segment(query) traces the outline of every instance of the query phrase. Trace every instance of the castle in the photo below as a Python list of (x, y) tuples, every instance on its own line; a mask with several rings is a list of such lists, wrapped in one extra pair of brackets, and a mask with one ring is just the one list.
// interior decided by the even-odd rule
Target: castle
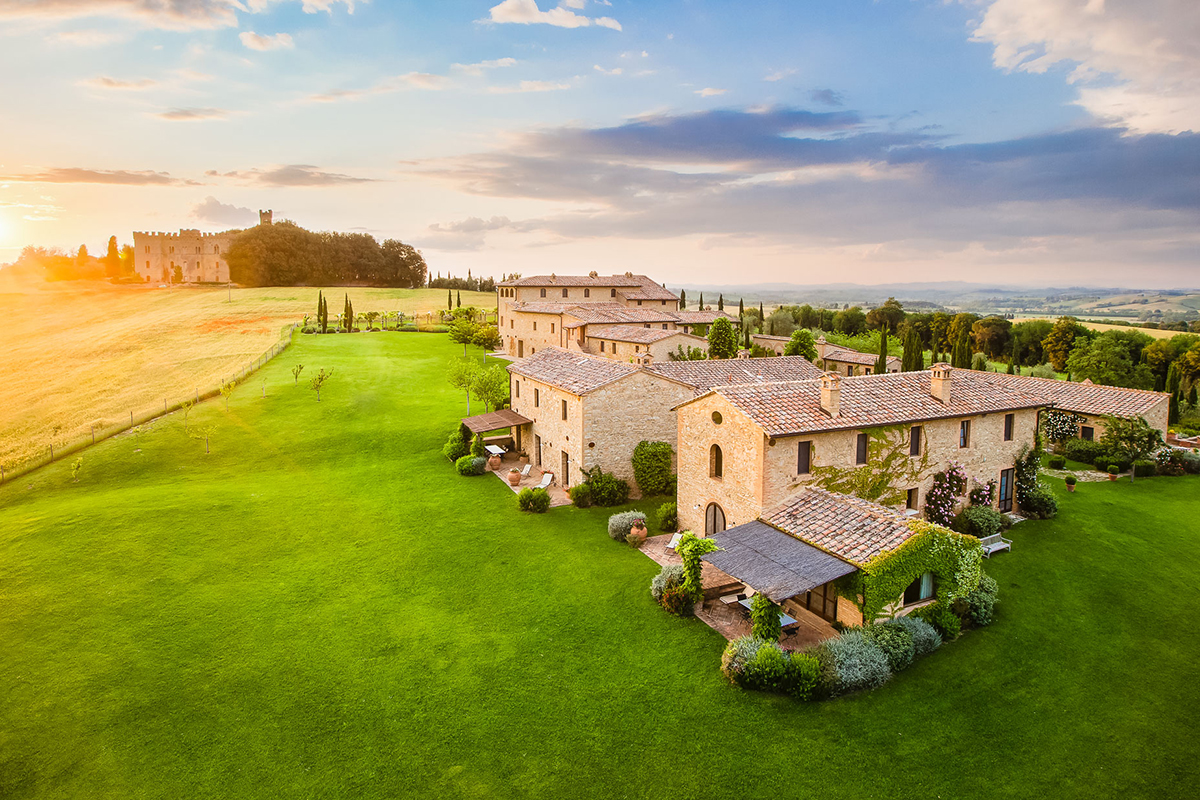
[[(225, 257), (234, 237), (242, 231), (236, 229), (218, 233), (202, 233), (197, 229), (182, 229), (177, 233), (151, 232), (133, 232), (136, 272), (146, 282), (159, 281), (165, 283), (223, 283), (230, 281), (229, 270)], [(260, 225), (272, 225), (273, 212), (259, 210)]]

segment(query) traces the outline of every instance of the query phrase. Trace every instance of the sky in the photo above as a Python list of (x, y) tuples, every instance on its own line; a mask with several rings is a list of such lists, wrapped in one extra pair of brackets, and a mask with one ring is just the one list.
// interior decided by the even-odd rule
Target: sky
[(462, 275), (641, 272), (674, 284), (972, 281), (1013, 285), (1200, 287), (1200, 4), (1192, 0), (791, 0), (775, 2), (540, 0), (405, 2), (349, 0), (0, 0), (0, 261), (12, 260), (26, 244), (101, 250), (110, 235), (129, 243), (132, 231), (219, 230), (256, 224), (259, 208), (314, 230), (362, 231), (418, 246), (434, 273)]

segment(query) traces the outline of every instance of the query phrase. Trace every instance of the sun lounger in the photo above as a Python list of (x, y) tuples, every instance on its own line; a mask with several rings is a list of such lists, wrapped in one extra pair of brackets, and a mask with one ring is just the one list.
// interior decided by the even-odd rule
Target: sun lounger
[(682, 537), (683, 533), (675, 533), (665, 547), (670, 550), (675, 550)]
[(528, 477), (529, 474), (532, 468), (532, 464), (527, 464), (520, 470), (520, 474), (522, 478)]
[(547, 489), (551, 485), (554, 479), (553, 473), (549, 472), (544, 472), (542, 475), (542, 480), (535, 488)]

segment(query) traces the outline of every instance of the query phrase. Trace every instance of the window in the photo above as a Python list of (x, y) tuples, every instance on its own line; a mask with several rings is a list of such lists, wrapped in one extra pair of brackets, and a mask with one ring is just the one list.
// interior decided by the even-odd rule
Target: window
[(853, 370), (854, 370), (853, 366), (847, 366), (846, 369), (846, 375), (849, 376), (853, 376)]
[(808, 474), (811, 468), (811, 441), (803, 441), (798, 444), (797, 474), (801, 475)]
[(590, 289), (585, 287), (584, 291), (584, 295), (585, 299), (590, 297)]
[(912, 488), (907, 490), (906, 497), (906, 509), (918, 509), (919, 488)]
[(668, 325), (667, 323), (663, 323), (661, 327), (664, 330), (668, 330)]
[(867, 463), (868, 437), (867, 433), (858, 433), (856, 441), (856, 465), (862, 465)]
[(146, 261), (146, 268), (149, 269), (150, 269), (150, 261)]
[(904, 605), (911, 605), (932, 598), (935, 590), (933, 574), (928, 572), (923, 574), (915, 580), (905, 589), (903, 597)]
[(551, 325), (551, 331), (550, 331), (552, 334), (555, 333), (555, 323), (552, 322)]
[(965, 448), (969, 447), (970, 441), (970, 420), (963, 420), (960, 424), (960, 437), (959, 448)]
[(1015, 415), (1010, 413), (1005, 415), (1004, 420), (1004, 441), (1012, 441), (1013, 439), (1014, 425)]
[(640, 345), (635, 345), (635, 353), (639, 353), (640, 351)]
[(600, 345), (600, 349), (603, 354), (606, 350), (606, 343), (602, 340), (601, 339)]
[(510, 329), (515, 327), (515, 322), (514, 320), (510, 318)]
[(537, 329), (537, 323), (535, 320), (533, 323), (533, 330), (536, 331)]
[(667, 301), (663, 300), (659, 303), (663, 306), (665, 306)]
[(196, 254), (201, 254), (201, 250), (200, 246), (197, 246), (196, 249)]
[(172, 255), (173, 254), (175, 250), (174, 246), (170, 246), (169, 251)]
[(722, 450), (719, 445), (713, 444), (710, 449), (710, 477), (719, 478), (723, 477), (723, 455)]
[(564, 398), (561, 402), (561, 412), (562, 420), (567, 420), (567, 413), (568, 415), (567, 406), (567, 402)]
[(563, 287), (562, 292), (562, 297), (567, 298), (568, 296), (568, 289)]
[(910, 456), (919, 456), (921, 453), (921, 438), (922, 428), (919, 426), (913, 426), (910, 430)]
[(540, 291), (540, 296), (544, 298), (547, 296), (547, 290), (543, 287)]
[(540, 390), (537, 388), (535, 388), (534, 401), (534, 406), (539, 408), (540, 404)]
[(520, 399), (520, 390), (521, 384), (518, 379), (515, 383), (515, 396)]
[(638, 300), (637, 303), (638, 306), (642, 306), (643, 304), (642, 300)]
[(645, 323), (644, 326), (645, 329), (649, 329), (651, 327), (649, 323)]
[(149, 245), (145, 245), (145, 252), (148, 253), (150, 252), (150, 247)]
[(1094, 441), (1094, 427), (1088, 426), (1081, 426), (1080, 431), (1080, 438), (1087, 441)]
[(722, 415), (717, 411), (712, 412), (712, 419), (714, 423), (718, 425), (722, 423), (723, 419)]
[(220, 249), (219, 245), (214, 245), (214, 254), (218, 254), (220, 253)]
[(612, 348), (611, 352), (614, 354), (618, 353), (617, 352), (617, 344), (618, 343), (614, 342), (612, 344)]

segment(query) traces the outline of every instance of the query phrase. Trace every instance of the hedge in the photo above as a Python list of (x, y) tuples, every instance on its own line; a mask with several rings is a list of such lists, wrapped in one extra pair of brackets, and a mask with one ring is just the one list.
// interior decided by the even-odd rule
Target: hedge
[(635, 480), (642, 493), (647, 496), (667, 494), (671, 483), (671, 460), (673, 452), (668, 442), (642, 440), (635, 448), (632, 458), (632, 464)]

